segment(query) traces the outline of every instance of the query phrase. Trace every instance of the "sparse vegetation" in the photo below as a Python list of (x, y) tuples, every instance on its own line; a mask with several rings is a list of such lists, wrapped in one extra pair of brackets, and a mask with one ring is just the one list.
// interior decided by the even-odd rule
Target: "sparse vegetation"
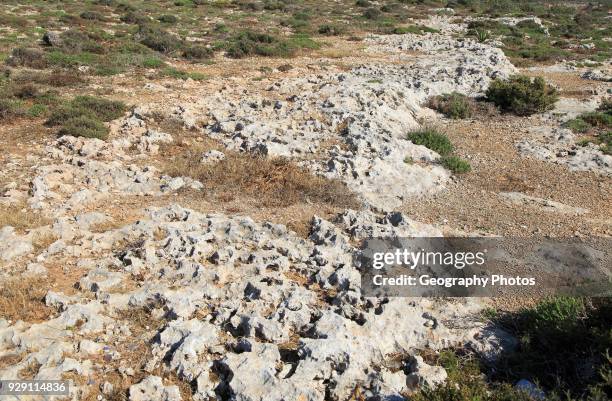
[(2, 318), (14, 321), (21, 320), (28, 322), (38, 322), (47, 319), (53, 311), (52, 308), (46, 306), (44, 300), (47, 290), (47, 284), (43, 278), (32, 278), (27, 280), (15, 279), (5, 279), (0, 281), (0, 311), (2, 311)]
[(250, 198), (263, 206), (270, 207), (286, 206), (304, 202), (322, 203), (344, 207), (356, 207), (358, 203), (354, 195), (343, 183), (314, 175), (285, 158), (267, 158), (263, 156), (247, 155), (227, 152), (224, 160), (214, 164), (201, 164), (201, 152), (187, 152), (170, 161), (166, 168), (166, 173), (172, 176), (189, 176), (197, 179), (205, 185), (204, 193), (212, 194), (223, 199), (230, 199), (242, 197)]
[(532, 79), (529, 77), (521, 75), (516, 75), (507, 80), (496, 79), (492, 81), (486, 93), (487, 100), (492, 102), (504, 111), (511, 112), (520, 116), (526, 116), (546, 111), (552, 109), (555, 103), (558, 99), (557, 91), (546, 83), (543, 78), (539, 77)]
[(232, 37), (225, 43), (221, 44), (220, 47), (225, 49), (228, 56), (234, 58), (241, 58), (255, 55), (271, 57), (287, 57), (293, 55), (297, 50), (305, 48), (310, 49), (317, 49), (320, 45), (305, 34), (298, 34), (294, 35), (288, 39), (280, 39), (277, 37), (269, 34), (250, 31), (244, 31)]
[[(591, 299), (563, 297), (543, 299), (536, 306), (511, 313), (488, 312), (489, 318), (502, 325), (520, 340), (519, 349), (502, 356), (494, 369), (478, 360), (474, 354), (465, 350), (445, 350), (430, 358), (432, 363), (443, 366), (448, 374), (447, 383), (435, 389), (423, 389), (410, 399), (420, 401), (446, 401), (450, 400), (471, 401), (477, 399), (497, 401), (528, 401), (534, 398), (512, 387), (518, 380), (525, 379), (537, 384), (546, 394), (546, 401), (601, 401), (609, 399), (612, 389), (610, 378), (612, 374), (612, 359), (609, 354), (612, 339), (609, 324), (612, 305), (609, 298)], [(582, 365), (582, 369), (575, 368)]]
[(435, 33), (439, 32), (438, 30), (424, 26), (420, 25), (411, 25), (407, 26), (394, 27), (391, 31), (392, 34), (409, 34), (407, 33), (422, 35), (426, 33)]

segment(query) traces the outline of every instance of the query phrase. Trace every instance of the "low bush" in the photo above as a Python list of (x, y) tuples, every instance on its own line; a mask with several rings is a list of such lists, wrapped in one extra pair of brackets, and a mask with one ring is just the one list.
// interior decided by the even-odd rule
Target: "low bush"
[(576, 133), (584, 133), (588, 131), (591, 127), (591, 125), (582, 119), (580, 118), (576, 118), (568, 121), (563, 124), (564, 127), (569, 129)]
[(176, 23), (178, 20), (178, 19), (175, 15), (167, 14), (166, 14), (159, 17), (158, 16), (158, 20), (163, 23), (172, 24)]
[(344, 27), (337, 25), (326, 24), (319, 26), (318, 31), (319, 34), (329, 36), (335, 36), (343, 34), (345, 31)]
[(604, 99), (596, 111), (584, 113), (575, 118), (564, 123), (564, 127), (568, 128), (577, 133), (585, 133), (590, 131), (601, 134), (612, 128), (612, 110), (611, 101), (608, 99)]
[(369, 20), (374, 20), (378, 19), (382, 16), (382, 12), (378, 9), (374, 7), (366, 9), (363, 13), (363, 17)]
[(305, 34), (296, 34), (288, 39), (282, 39), (268, 34), (249, 31), (244, 31), (230, 38), (223, 46), (226, 50), (226, 56), (233, 58), (241, 58), (254, 55), (273, 57), (288, 57), (294, 54), (298, 49), (305, 48), (315, 49), (321, 46)]
[(603, 127), (607, 128), (612, 127), (612, 112), (599, 112), (591, 112), (580, 115), (580, 119), (591, 125), (593, 127), (601, 128)]
[(210, 58), (214, 53), (213, 49), (210, 48), (203, 45), (193, 45), (186, 48), (183, 52), (183, 57), (189, 60), (202, 60)]
[(98, 12), (94, 11), (84, 11), (79, 15), (81, 19), (90, 20), (102, 21), (104, 20), (104, 16)]
[(10, 96), (21, 99), (31, 99), (36, 98), (39, 94), (39, 88), (34, 85), (35, 84), (29, 83), (23, 84), (18, 84), (10, 86)]
[(46, 123), (49, 126), (56, 126), (64, 124), (67, 120), (83, 117), (107, 122), (113, 120), (122, 116), (126, 109), (125, 104), (121, 102), (88, 96), (78, 96), (71, 101), (59, 107), (51, 114)]
[[(592, 299), (568, 297), (555, 297), (545, 299), (534, 306), (513, 314), (505, 314), (496, 319), (498, 324), (504, 326), (520, 341), (519, 348), (513, 353), (508, 355), (500, 361), (495, 378), (511, 381), (523, 378), (540, 384), (544, 389), (553, 391), (556, 396), (565, 400), (600, 400), (607, 399), (606, 394), (610, 395), (610, 378), (612, 374), (609, 352), (612, 348), (612, 338), (610, 334), (610, 318), (612, 314), (612, 303), (609, 298)], [(576, 369), (577, 366), (589, 366), (590, 374), (582, 369)]]
[(486, 93), (487, 100), (491, 101), (502, 110), (507, 112), (511, 112), (520, 116), (526, 116), (546, 111), (552, 109), (555, 103), (558, 99), (557, 91), (546, 83), (542, 77), (531, 78), (523, 75), (516, 75), (507, 80), (496, 79), (492, 81)]
[(170, 53), (177, 50), (182, 47), (183, 43), (180, 38), (160, 28), (149, 25), (140, 25), (138, 34), (137, 35), (140, 39), (140, 43), (141, 43), (148, 47), (161, 53)]
[(76, 55), (85, 52), (98, 54), (102, 54), (105, 50), (104, 46), (100, 42), (100, 41), (90, 37), (87, 33), (75, 29), (71, 29), (64, 32), (60, 35), (60, 42), (58, 46), (58, 49), (65, 53)]
[(408, 26), (394, 27), (390, 33), (395, 34), (415, 34), (422, 35), (427, 32), (428, 33), (435, 33), (440, 32), (433, 28), (428, 27), (419, 25), (410, 25)]
[(130, 24), (136, 24), (143, 25), (148, 23), (151, 21), (150, 17), (141, 15), (141, 14), (134, 11), (128, 11), (128, 12), (120, 17), (120, 20), (125, 23)]
[(189, 72), (177, 69), (172, 67), (168, 67), (161, 71), (161, 75), (178, 79), (184, 79), (182, 80), (192, 79), (198, 81), (206, 79), (207, 75), (201, 73), (195, 72)]
[(74, 72), (68, 72), (59, 70), (48, 72), (29, 72), (25, 71), (16, 75), (13, 79), (14, 83), (25, 84), (29, 83), (56, 87), (74, 86), (84, 82), (84, 80), (81, 76)]
[(447, 117), (453, 119), (462, 119), (471, 118), (473, 110), (469, 98), (462, 94), (453, 91), (452, 93), (435, 96), (430, 98), (427, 105), (431, 108), (441, 113)]
[(24, 115), (25, 112), (20, 102), (10, 99), (0, 99), (0, 121)]
[(77, 117), (71, 118), (65, 122), (63, 124), (58, 133), (60, 135), (69, 135), (77, 137), (95, 138), (105, 140), (108, 135), (108, 128), (100, 121), (94, 118), (91, 118), (85, 115), (82, 115)]
[(443, 166), (447, 169), (456, 174), (462, 174), (471, 171), (471, 167), (468, 161), (462, 159), (456, 156), (447, 155), (440, 158), (440, 162), (442, 166)]
[(444, 134), (437, 131), (433, 128), (423, 128), (418, 130), (413, 131), (408, 134), (407, 139), (415, 144), (424, 146), (436, 152), (442, 156), (450, 154), (453, 150), (453, 146), (449, 138)]
[(17, 47), (12, 50), (11, 55), (7, 58), (6, 63), (11, 66), (20, 66), (32, 68), (37, 69), (42, 69), (47, 68), (48, 64), (45, 52), (39, 49), (33, 48), (29, 48)]

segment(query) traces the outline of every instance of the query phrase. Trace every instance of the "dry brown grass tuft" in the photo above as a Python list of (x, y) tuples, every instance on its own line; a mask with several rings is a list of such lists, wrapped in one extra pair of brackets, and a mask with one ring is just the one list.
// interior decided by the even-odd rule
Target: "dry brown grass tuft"
[(25, 230), (45, 225), (51, 223), (48, 219), (39, 213), (27, 207), (27, 205), (21, 204), (17, 205), (0, 207), (0, 228), (6, 226), (12, 226), (17, 231), (23, 232)]
[(68, 72), (59, 70), (55, 70), (50, 72), (28, 71), (24, 71), (14, 77), (15, 82), (23, 84), (27, 83), (31, 84), (34, 83), (54, 87), (63, 87), (80, 85), (87, 81), (80, 75), (73, 72)]
[(174, 158), (166, 165), (165, 172), (172, 176), (189, 176), (202, 182), (204, 186), (204, 194), (212, 194), (221, 200), (226, 201), (245, 197), (254, 199), (259, 206), (268, 207), (284, 207), (300, 203), (326, 204), (346, 208), (358, 208), (358, 202), (356, 197), (340, 180), (332, 180), (315, 175), (284, 158), (269, 158), (226, 151), (226, 159), (214, 164), (204, 164), (200, 162), (202, 154), (196, 151), (188, 151)]
[(14, 321), (19, 320), (30, 322), (39, 322), (48, 319), (53, 311), (53, 309), (45, 305), (44, 300), (48, 288), (48, 284), (46, 280), (41, 278), (26, 279), (21, 278), (17, 279), (11, 279), (0, 283), (0, 317)]
[(39, 370), (42, 365), (35, 361), (34, 361), (30, 363), (25, 367), (19, 371), (19, 375), (21, 379), (30, 380), (31, 380), (38, 374)]
[(22, 360), (24, 355), (16, 354), (6, 354), (8, 355), (1, 356), (0, 359), (0, 370), (2, 370), (8, 367), (13, 366), (17, 364)]

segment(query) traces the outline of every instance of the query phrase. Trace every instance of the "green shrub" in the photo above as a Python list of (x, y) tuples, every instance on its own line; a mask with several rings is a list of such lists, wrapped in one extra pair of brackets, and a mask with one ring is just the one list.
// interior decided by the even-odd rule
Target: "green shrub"
[(363, 13), (363, 17), (369, 20), (374, 20), (378, 19), (382, 16), (382, 12), (378, 9), (374, 7), (366, 9)]
[(369, 7), (371, 4), (372, 3), (368, 0), (356, 0), (355, 5), (361, 7)]
[(103, 21), (104, 19), (103, 15), (98, 12), (94, 11), (85, 11), (80, 14), (80, 18), (88, 20), (92, 20)]
[(344, 27), (337, 25), (328, 24), (324, 24), (324, 25), (319, 26), (318, 31), (319, 34), (329, 36), (335, 36), (343, 34), (345, 31)]
[(21, 116), (25, 113), (21, 103), (17, 101), (9, 99), (0, 99), (0, 121)]
[(58, 133), (60, 135), (68, 135), (77, 137), (96, 138), (104, 140), (107, 138), (109, 130), (102, 122), (94, 118), (89, 118), (82, 114), (81, 116), (72, 118), (66, 121), (62, 126)]
[(227, 56), (233, 58), (242, 58), (252, 55), (256, 55), (272, 57), (287, 57), (293, 55), (298, 49), (305, 48), (318, 48), (320, 45), (305, 34), (296, 34), (286, 40), (282, 40), (277, 37), (268, 34), (249, 31), (244, 31), (230, 38), (223, 46), (226, 50)]
[(438, 33), (439, 31), (435, 29), (429, 27), (418, 25), (410, 25), (408, 26), (394, 27), (390, 33), (395, 34), (413, 34), (422, 35), (427, 32), (432, 33)]
[(74, 118), (85, 117), (89, 119), (95, 119), (107, 122), (121, 117), (126, 109), (125, 103), (89, 96), (78, 96), (70, 102), (59, 107), (52, 112), (46, 123), (49, 126), (56, 126), (64, 124), (64, 122)]
[(601, 112), (612, 113), (612, 98), (606, 98), (608, 99), (603, 99), (597, 110)]
[(410, 132), (406, 138), (415, 144), (424, 146), (434, 151), (443, 156), (450, 154), (453, 150), (453, 146), (450, 140), (445, 134), (439, 132), (432, 128), (424, 128)]
[(110, 121), (119, 118), (124, 114), (126, 107), (124, 103), (119, 101), (115, 101), (89, 96), (78, 96), (71, 102), (74, 107), (86, 109), (94, 113), (96, 117), (103, 121)]
[[(612, 338), (610, 330), (610, 316), (612, 316), (612, 303), (610, 298), (593, 299), (570, 297), (552, 297), (543, 300), (533, 307), (525, 309), (517, 313), (501, 315), (496, 322), (504, 327), (520, 340), (519, 347), (515, 352), (506, 356), (498, 363), (496, 378), (509, 381), (525, 378), (533, 382), (537, 382), (546, 389), (553, 391), (559, 399), (604, 400), (595, 395), (606, 389), (610, 390), (610, 363), (608, 353), (612, 348)], [(576, 366), (591, 366), (592, 374), (586, 374)]]
[(159, 17), (158, 16), (158, 20), (163, 23), (173, 24), (177, 22), (178, 20), (176, 16), (175, 15), (167, 14), (166, 14)]
[(29, 108), (27, 112), (28, 116), (33, 117), (40, 117), (47, 113), (48, 112), (48, 108), (46, 105), (42, 104), (35, 103)]
[(144, 16), (134, 11), (128, 11), (128, 12), (120, 17), (120, 20), (125, 23), (130, 24), (135, 24), (144, 25), (150, 22), (151, 20), (148, 16)]
[(140, 25), (138, 35), (137, 35), (140, 39), (140, 43), (148, 47), (161, 53), (170, 53), (180, 48), (183, 44), (181, 39), (174, 35), (160, 28), (149, 25)]
[(503, 383), (487, 383), (482, 372), (483, 368), (480, 363), (474, 356), (461, 354), (460, 351), (450, 350), (442, 350), (437, 359), (437, 364), (445, 369), (448, 375), (446, 382), (434, 389), (426, 387), (422, 388), (410, 397), (410, 401), (527, 401), (534, 401), (524, 392), (514, 389), (511, 384)]
[(580, 118), (592, 126), (600, 128), (603, 127), (612, 127), (612, 112), (590, 112), (580, 115)]
[(202, 45), (193, 45), (186, 48), (183, 52), (183, 57), (190, 60), (200, 60), (207, 59), (211, 57), (213, 53), (212, 49)]
[(189, 72), (177, 69), (172, 67), (169, 67), (164, 69), (161, 73), (164, 76), (172, 77), (173, 78), (186, 80), (190, 78), (197, 81), (206, 79), (207, 77), (206, 75), (201, 73), (195, 72)]
[(516, 75), (507, 80), (496, 79), (492, 82), (487, 90), (486, 95), (487, 99), (495, 104), (504, 111), (512, 112), (520, 116), (525, 116), (543, 112), (552, 109), (555, 103), (558, 99), (557, 91), (553, 88), (546, 84), (542, 77), (537, 77), (533, 80), (529, 77), (522, 75)]
[(440, 158), (440, 163), (447, 169), (456, 174), (468, 173), (471, 169), (470, 163), (456, 156), (447, 155)]
[(455, 92), (448, 94), (444, 94), (430, 98), (428, 102), (428, 107), (432, 108), (449, 118), (454, 119), (461, 119), (470, 118), (472, 115), (472, 109), (469, 98), (462, 94)]
[(69, 54), (79, 54), (85, 52), (99, 54), (104, 53), (105, 49), (99, 40), (92, 38), (87, 34), (75, 29), (71, 29), (64, 32), (60, 35), (61, 41), (59, 48), (62, 52)]
[(563, 126), (577, 133), (584, 133), (588, 131), (591, 127), (591, 125), (587, 123), (587, 122), (580, 118), (576, 118), (568, 121), (563, 124)]

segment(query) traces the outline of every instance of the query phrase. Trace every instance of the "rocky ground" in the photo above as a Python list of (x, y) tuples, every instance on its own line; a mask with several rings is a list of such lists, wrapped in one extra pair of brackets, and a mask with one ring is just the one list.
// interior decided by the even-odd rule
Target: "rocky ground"
[[(71, 399), (113, 399), (126, 392), (131, 400), (344, 400), (375, 396), (385, 400), (400, 400), (421, 386), (444, 382), (447, 373), (420, 358), (421, 350), (465, 346), (490, 360), (517, 341), (499, 329), (483, 322), (479, 312), (490, 303), (483, 299), (372, 299), (361, 296), (359, 271), (351, 264), (360, 240), (368, 237), (488, 234), (522, 236), (611, 236), (610, 214), (612, 158), (594, 146), (578, 147), (575, 136), (560, 124), (579, 113), (594, 110), (611, 87), (609, 82), (581, 78), (585, 70), (525, 72), (544, 76), (560, 87), (562, 98), (553, 112), (527, 118), (504, 116), (448, 121), (423, 105), (429, 96), (456, 91), (472, 96), (482, 94), (492, 79), (519, 72), (494, 44), (454, 38), (451, 33), (465, 28), (438, 17), (430, 21), (441, 33), (371, 36), (359, 44), (339, 39), (318, 56), (292, 58), (289, 69), (278, 59), (229, 61), (198, 67), (215, 78), (203, 82), (168, 80), (137, 84), (119, 76), (99, 87), (136, 106), (126, 116), (112, 122), (110, 140), (22, 135), (31, 131), (22, 124), (1, 127), (3, 212), (30, 221), (28, 227), (6, 226), (0, 229), (0, 276), (14, 296), (2, 305), (6, 314), (0, 321), (0, 378), (72, 379)], [(170, 175), (172, 157), (187, 151), (198, 151), (199, 163), (211, 169), (236, 154), (253, 153), (285, 157), (316, 175), (344, 183), (357, 199), (351, 208), (310, 199), (273, 203), (235, 192), (230, 196), (211, 196), (210, 188), (188, 172)], [(466, 176), (453, 176), (438, 163), (439, 154), (406, 140), (408, 130), (431, 124), (443, 127), (474, 171)], [(36, 304), (27, 294), (40, 292), (45, 305)], [(272, 68), (272, 74), (260, 75), (262, 66)]]

